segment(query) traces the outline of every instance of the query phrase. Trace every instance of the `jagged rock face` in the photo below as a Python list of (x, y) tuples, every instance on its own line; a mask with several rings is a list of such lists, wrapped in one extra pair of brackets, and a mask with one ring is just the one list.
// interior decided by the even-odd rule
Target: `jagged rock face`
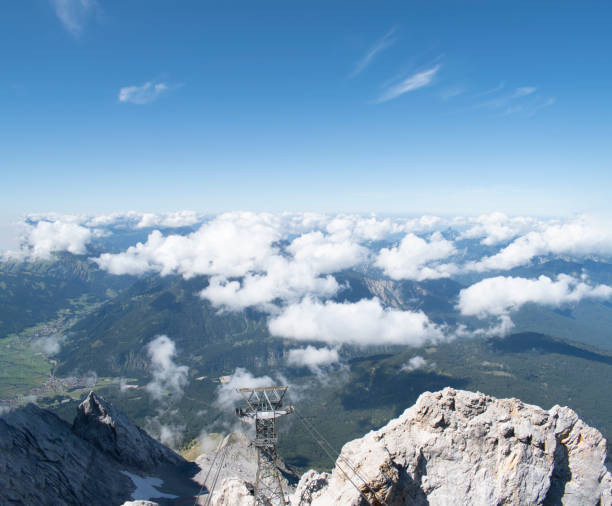
[[(527, 405), (516, 399), (497, 399), (481, 394), (447, 388), (440, 392), (422, 394), (415, 405), (381, 429), (345, 445), (331, 475), (311, 471), (302, 477), (292, 501), (293, 506), (354, 505), (367, 504), (363, 496), (372, 504), (399, 505), (460, 505), (525, 504), (612, 505), (612, 477), (605, 467), (606, 441), (597, 430), (586, 425), (571, 409), (557, 406), (548, 411), (535, 406)], [(347, 461), (356, 469), (358, 477), (348, 469)], [(345, 473), (360, 488), (361, 494), (350, 482)]]
[[(218, 491), (213, 492), (211, 499), (211, 506), (255, 506), (254, 491), (253, 487), (250, 483), (238, 478), (224, 478)], [(199, 504), (205, 504), (204, 502)]]
[(156, 441), (140, 428), (128, 417), (116, 409), (102, 397), (90, 392), (86, 399), (79, 405), (77, 414), (72, 427), (73, 432), (81, 438), (90, 442), (104, 453), (124, 463), (144, 471), (151, 471), (162, 465), (184, 466), (189, 464), (180, 455)]
[[(219, 445), (219, 451), (226, 447), (226, 456), (217, 481), (219, 484), (226, 478), (232, 477), (241, 479), (247, 482), (253, 482), (256, 476), (257, 464), (257, 451), (245, 434), (237, 433), (231, 433), (223, 439)], [(216, 451), (212, 451), (201, 455), (195, 460), (202, 471), (195, 476), (197, 482), (205, 485), (207, 489), (211, 489), (214, 481), (217, 468), (219, 464), (220, 458), (215, 459)]]
[[(187, 462), (174, 452), (151, 438), (128, 418), (100, 397), (91, 393), (80, 406), (72, 427), (52, 413), (30, 404), (0, 418), (0, 504), (73, 505), (105, 506), (122, 504), (135, 498), (139, 499), (160, 497), (159, 504), (172, 504), (186, 497), (192, 501), (200, 487), (191, 479), (199, 469), (195, 464)], [(139, 490), (136, 481), (147, 486), (146, 492)]]
[(128, 499), (134, 487), (130, 479), (119, 471), (115, 462), (108, 458), (87, 442), (74, 436), (69, 425), (52, 413), (31, 404), (6, 415), (0, 421), (0, 504), (63, 505), (96, 505), (119, 504)]

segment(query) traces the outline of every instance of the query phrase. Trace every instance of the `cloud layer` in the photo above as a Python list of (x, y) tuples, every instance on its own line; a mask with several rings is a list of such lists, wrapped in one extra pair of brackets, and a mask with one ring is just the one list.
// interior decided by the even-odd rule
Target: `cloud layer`
[(609, 228), (592, 220), (582, 218), (564, 223), (542, 224), (535, 230), (530, 231), (519, 237), (510, 244), (494, 255), (482, 259), (467, 266), (471, 270), (482, 272), (492, 270), (506, 270), (529, 263), (535, 256), (554, 255), (573, 255), (579, 257), (584, 257), (590, 255), (599, 255), (608, 256), (612, 255), (612, 233)]
[(505, 315), (518, 309), (525, 304), (532, 303), (556, 307), (569, 303), (576, 303), (586, 298), (605, 299), (612, 297), (612, 287), (605, 285), (592, 285), (571, 276), (561, 274), (555, 280), (543, 275), (535, 279), (529, 279), (518, 277), (505, 277), (501, 276), (485, 279), (461, 291), (459, 297), (458, 307), (462, 314), (482, 318)]
[(73, 222), (57, 221), (39, 221), (35, 224), (23, 224), (22, 229), (21, 245), (19, 250), (0, 252), (0, 260), (26, 260), (49, 259), (53, 253), (65, 251), (77, 255), (87, 254), (87, 245), (96, 237), (103, 233), (99, 230), (85, 227)]
[(393, 279), (411, 279), (419, 281), (447, 277), (459, 270), (454, 264), (444, 264), (436, 261), (447, 258), (457, 252), (454, 245), (451, 241), (445, 240), (438, 231), (428, 241), (412, 233), (407, 234), (402, 240), (398, 246), (390, 248), (382, 248), (374, 264), (383, 269), (384, 273)]
[(510, 240), (521, 234), (530, 232), (534, 227), (538, 225), (536, 219), (529, 217), (509, 217), (503, 213), (497, 212), (480, 216), (467, 220), (472, 225), (459, 236), (460, 239), (481, 238), (481, 244), (488, 246), (493, 246)]
[[(162, 275), (203, 276), (199, 295), (220, 310), (238, 311), (249, 307), (267, 313), (269, 328), (275, 335), (303, 341), (316, 341), (338, 345), (345, 343), (364, 345), (383, 343), (417, 345), (449, 335), (507, 332), (513, 324), (508, 314), (528, 302), (556, 306), (588, 298), (608, 296), (608, 287), (593, 284), (574, 275), (531, 279), (499, 275), (503, 271), (527, 265), (537, 268), (538, 263), (555, 258), (564, 261), (612, 261), (612, 226), (582, 215), (568, 220), (510, 216), (498, 212), (474, 217), (437, 217), (428, 215), (408, 218), (314, 213), (267, 213), (233, 212), (210, 216), (187, 211), (157, 214), (131, 211), (98, 216), (45, 214), (27, 216), (20, 251), (2, 255), (4, 259), (53, 258), (53, 252), (63, 251), (81, 255), (91, 250), (102, 251), (107, 243), (116, 248), (113, 235), (132, 230), (126, 237), (138, 237), (141, 241), (117, 253), (106, 252), (91, 260), (109, 273), (138, 275), (152, 272)], [(345, 292), (352, 297), (358, 292), (343, 291), (357, 278), (346, 270), (364, 273), (370, 282), (382, 280), (395, 290), (405, 286), (388, 281), (421, 281), (450, 277), (463, 284), (467, 278), (475, 284), (460, 293), (458, 308), (462, 316), (498, 320), (492, 328), (469, 330), (453, 323), (451, 327), (433, 325), (425, 313), (386, 307), (383, 301), (392, 304), (382, 291), (363, 292), (349, 302), (339, 302)], [(316, 356), (315, 347), (301, 353), (295, 351), (290, 360), (308, 366), (307, 356)], [(488, 271), (498, 271), (494, 277), (486, 278)], [(321, 347), (330, 357), (335, 350)], [(380, 295), (381, 299), (371, 299), (372, 294)]]
[(299, 303), (288, 306), (279, 314), (269, 319), (269, 329), (273, 335), (304, 341), (316, 340), (334, 344), (374, 345), (379, 344), (391, 344), (420, 346), (430, 341), (435, 341), (443, 338), (443, 332), (422, 312), (403, 311), (384, 307), (378, 299), (363, 299), (355, 303), (338, 303), (329, 301), (325, 303), (307, 298)]

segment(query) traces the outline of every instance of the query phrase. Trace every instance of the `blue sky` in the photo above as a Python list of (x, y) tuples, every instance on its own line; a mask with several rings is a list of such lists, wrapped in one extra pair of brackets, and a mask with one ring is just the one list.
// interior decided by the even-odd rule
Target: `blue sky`
[(48, 211), (86, 213), (129, 210), (164, 211), (187, 208), (208, 213), (232, 209), (348, 211), (353, 212), (470, 214), (499, 210), (513, 214), (566, 215), (581, 212), (612, 214), (609, 194), (612, 183), (612, 64), (611, 2), (496, 1), (309, 2), (34, 0), (26, 2), (5, 2), (0, 20), (0, 168), (2, 172), (0, 223), (23, 213)]

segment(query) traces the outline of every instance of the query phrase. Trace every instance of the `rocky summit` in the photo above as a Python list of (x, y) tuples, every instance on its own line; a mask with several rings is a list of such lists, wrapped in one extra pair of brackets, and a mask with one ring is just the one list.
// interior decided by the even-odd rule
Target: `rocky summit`
[(159, 504), (171, 504), (186, 496), (193, 497), (200, 488), (192, 479), (199, 469), (149, 436), (128, 418), (92, 391), (80, 405), (72, 427), (54, 414), (31, 404), (11, 412), (0, 418), (0, 504), (51, 505), (119, 505), (134, 499), (153, 499)]
[(79, 406), (72, 428), (73, 433), (92, 444), (106, 455), (143, 471), (151, 471), (163, 466), (185, 467), (190, 465), (180, 455), (153, 439), (127, 416), (116, 409), (113, 405), (91, 392)]
[(422, 394), (415, 405), (382, 428), (344, 446), (331, 474), (310, 471), (302, 477), (292, 501), (292, 506), (355, 505), (374, 504), (397, 505), (536, 505), (612, 505), (612, 478), (605, 466), (606, 441), (597, 430), (587, 425), (569, 408), (556, 406), (547, 411), (516, 399), (497, 399), (483, 394), (447, 388), (439, 392)]

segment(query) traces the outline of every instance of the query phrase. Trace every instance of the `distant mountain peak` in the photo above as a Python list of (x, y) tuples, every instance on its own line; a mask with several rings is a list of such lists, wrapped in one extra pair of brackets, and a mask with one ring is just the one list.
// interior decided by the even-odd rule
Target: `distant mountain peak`
[(150, 437), (127, 417), (100, 396), (91, 392), (80, 405), (72, 427), (54, 414), (33, 404), (17, 409), (0, 418), (0, 504), (78, 505), (105, 506), (111, 504), (120, 504), (141, 494), (138, 490), (137, 482), (158, 485), (160, 490), (149, 487), (148, 497), (193, 497), (200, 487), (191, 479), (200, 469)]

